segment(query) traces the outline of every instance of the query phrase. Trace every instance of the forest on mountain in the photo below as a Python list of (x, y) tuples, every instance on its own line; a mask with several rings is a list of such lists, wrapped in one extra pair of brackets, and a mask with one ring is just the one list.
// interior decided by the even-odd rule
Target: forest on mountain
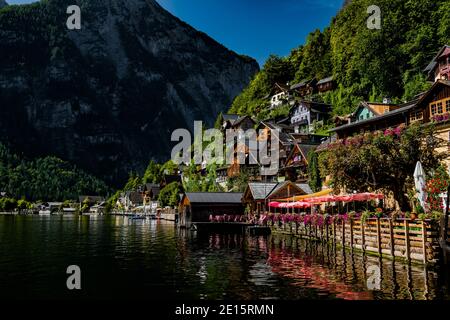
[(100, 195), (105, 196), (110, 192), (110, 188), (102, 181), (83, 171), (71, 164), (55, 157), (47, 157), (30, 160), (20, 155), (12, 153), (6, 145), (0, 143), (0, 192), (6, 192), (8, 196), (17, 199), (26, 199), (30, 201), (54, 201), (77, 200), (79, 195)]
[(275, 82), (293, 84), (312, 78), (321, 79), (333, 75), (337, 85), (336, 90), (315, 97), (318, 101), (333, 104), (333, 115), (345, 115), (354, 111), (361, 99), (378, 102), (387, 96), (397, 103), (412, 99), (415, 95), (428, 89), (429, 85), (426, 81), (423, 70), (441, 47), (450, 43), (450, 0), (381, 0), (376, 2), (381, 10), (381, 29), (368, 29), (367, 21), (371, 15), (366, 11), (374, 2), (370, 0), (355, 0), (345, 5), (324, 31), (316, 30), (309, 35), (305, 44), (293, 49), (287, 57), (270, 56), (263, 68), (253, 79), (249, 86), (234, 100), (229, 113), (267, 116), (267, 97)]

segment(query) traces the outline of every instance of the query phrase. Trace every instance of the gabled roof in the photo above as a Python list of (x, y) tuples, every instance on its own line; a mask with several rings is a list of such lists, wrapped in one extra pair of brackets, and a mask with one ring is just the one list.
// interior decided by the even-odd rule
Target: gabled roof
[(308, 155), (310, 151), (313, 151), (317, 149), (318, 145), (308, 144), (299, 144), (298, 147), (299, 147), (302, 154), (305, 158), (306, 160), (308, 157)]
[(272, 88), (271, 91), (268, 96), (270, 97), (271, 96), (278, 93), (283, 92), (289, 92), (290, 90), (290, 89), (289, 85), (279, 83), (275, 83)]
[(315, 78), (308, 80), (304, 80), (299, 83), (295, 84), (290, 87), (291, 90), (293, 90), (304, 87), (312, 83), (317, 80)]
[(323, 103), (311, 101), (309, 100), (300, 99), (296, 101), (296, 103), (291, 107), (290, 112), (290, 114), (297, 108), (301, 105), (316, 113), (327, 113), (331, 111), (332, 107), (331, 105)]
[(234, 127), (237, 126), (241, 123), (246, 119), (247, 119), (251, 120), (255, 125), (256, 123), (251, 117), (246, 115), (246, 116), (239, 117), (239, 118), (232, 123), (233, 128)]
[(288, 163), (291, 158), (292, 158), (296, 151), (298, 151), (300, 152), (303, 159), (305, 159), (305, 162), (307, 162), (307, 158), (310, 151), (314, 151), (318, 146), (317, 144), (303, 144), (295, 143), (295, 145), (292, 149), (287, 159), (286, 163)]
[(374, 103), (365, 102), (367, 101), (362, 101), (359, 105), (357, 109), (354, 113), (356, 115), (359, 111), (360, 110), (365, 108), (372, 112), (375, 116), (378, 116), (382, 114), (370, 105)]
[(317, 85), (324, 84), (330, 82), (334, 80), (334, 77), (332, 76), (325, 78), (318, 81)]
[(393, 110), (395, 111), (388, 112), (379, 116), (376, 116), (368, 119), (355, 122), (338, 127), (329, 130), (329, 132), (337, 132), (350, 128), (355, 127), (385, 119), (396, 116), (405, 112), (408, 112), (416, 107), (418, 103), (418, 100), (414, 100), (399, 106), (399, 109)]
[(296, 184), (290, 181), (287, 181), (279, 183), (271, 183), (253, 182), (248, 184), (245, 194), (246, 193), (250, 192), (254, 200), (264, 200), (274, 196), (289, 185), (296, 189), (297, 193), (307, 194), (311, 194), (312, 192), (309, 186), (304, 184)]
[(191, 203), (207, 203), (234, 204), (238, 204), (242, 203), (242, 199), (243, 193), (237, 193), (215, 192), (194, 192), (192, 193), (186, 193), (185, 196), (189, 201)]
[(236, 114), (222, 114), (222, 117), (224, 121), (229, 121), (233, 122), (237, 120), (240, 116)]
[(437, 60), (448, 50), (450, 50), (450, 46), (446, 45), (444, 45), (438, 52), (436, 55), (424, 70), (424, 72), (426, 72), (429, 74), (434, 70), (437, 65)]
[(296, 185), (308, 194), (313, 194), (313, 192), (311, 188), (308, 184), (297, 183)]
[(421, 104), (424, 100), (428, 98), (429, 96), (437, 87), (442, 85), (450, 87), (450, 81), (448, 80), (446, 80), (438, 79), (429, 90), (418, 99), (417, 104), (417, 105)]
[(253, 199), (258, 200), (264, 200), (275, 188), (278, 184), (279, 183), (267, 183), (251, 182), (253, 183), (248, 183), (248, 184), (247, 188), (252, 195)]
[(285, 188), (289, 186), (293, 187), (298, 193), (302, 194), (306, 194), (308, 193), (299, 186), (299, 185), (294, 183), (290, 181), (286, 181), (284, 182), (278, 183), (274, 189), (268, 194), (267, 198), (274, 198), (278, 192), (282, 191)]

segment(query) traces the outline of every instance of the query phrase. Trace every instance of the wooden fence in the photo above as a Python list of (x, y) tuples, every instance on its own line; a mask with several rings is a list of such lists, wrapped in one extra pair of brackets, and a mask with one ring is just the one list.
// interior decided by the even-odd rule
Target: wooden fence
[(284, 223), (280, 222), (276, 222), (271, 225), (273, 233), (286, 233), (305, 238), (324, 241), (347, 248), (351, 250), (356, 249), (364, 252), (404, 259), (418, 261), (428, 264), (433, 264), (438, 261), (440, 252), (439, 243), (439, 223), (429, 221), (402, 219), (394, 220), (387, 218), (370, 218), (363, 223), (358, 219), (338, 222), (334, 221), (331, 225), (326, 224), (321, 226), (310, 225), (306, 225), (302, 223), (288, 222)]

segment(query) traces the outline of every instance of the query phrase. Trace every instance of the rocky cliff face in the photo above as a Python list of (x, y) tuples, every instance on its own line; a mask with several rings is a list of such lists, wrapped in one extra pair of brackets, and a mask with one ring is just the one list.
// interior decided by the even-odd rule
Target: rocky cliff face
[[(0, 139), (9, 143), (13, 148), (33, 156), (51, 154), (70, 161), (112, 182), (122, 182), (130, 171), (142, 171), (150, 159), (167, 160), (173, 145), (170, 141), (171, 132), (177, 128), (193, 128), (193, 120), (202, 120), (211, 126), (218, 113), (226, 109), (258, 70), (258, 65), (254, 60), (235, 54), (165, 11), (153, 0), (50, 0), (26, 6), (12, 6), (0, 11)], [(76, 3), (81, 7), (82, 29), (70, 31), (66, 28), (67, 6)]]

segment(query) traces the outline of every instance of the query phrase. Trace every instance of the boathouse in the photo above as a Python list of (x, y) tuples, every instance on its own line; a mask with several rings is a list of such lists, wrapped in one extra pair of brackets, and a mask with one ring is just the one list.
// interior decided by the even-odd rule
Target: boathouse
[(255, 212), (260, 214), (268, 210), (268, 202), (278, 199), (311, 194), (312, 192), (308, 185), (299, 183), (297, 184), (289, 181), (278, 183), (258, 183), (260, 182), (249, 183), (243, 195), (243, 203), (250, 208), (251, 212)]
[(210, 193), (206, 192), (193, 192), (191, 193), (186, 193), (183, 197), (179, 209), (180, 215), (179, 220), (180, 226), (189, 228), (193, 222), (208, 222), (211, 215), (215, 216), (220, 215), (244, 215), (244, 207), (242, 203), (242, 193), (237, 193), (215, 192)]

